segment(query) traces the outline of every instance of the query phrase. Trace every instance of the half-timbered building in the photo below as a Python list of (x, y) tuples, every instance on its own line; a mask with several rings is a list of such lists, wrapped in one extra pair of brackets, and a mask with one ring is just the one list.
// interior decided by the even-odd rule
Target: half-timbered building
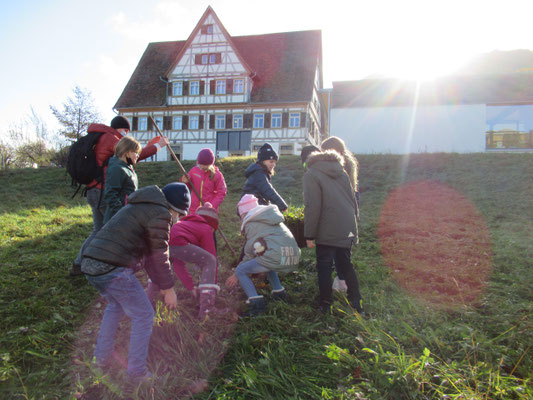
[[(200, 148), (210, 147), (220, 157), (235, 155), (252, 155), (263, 143), (268, 142), (281, 154), (298, 154), (303, 145), (319, 143), (327, 128), (327, 104), (323, 104), (321, 34), (319, 30), (232, 37), (226, 30), (212, 8), (208, 7), (187, 40), (181, 41), (150, 43), (114, 108), (132, 121), (132, 134), (143, 144), (158, 134), (151, 119), (169, 139), (173, 150), (181, 159), (195, 159)], [(153, 160), (168, 160), (170, 155), (162, 149)]]

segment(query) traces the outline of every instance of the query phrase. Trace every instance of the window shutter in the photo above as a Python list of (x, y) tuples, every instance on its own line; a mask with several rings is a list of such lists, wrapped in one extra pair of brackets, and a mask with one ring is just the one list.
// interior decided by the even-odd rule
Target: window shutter
[(201, 34), (207, 34), (207, 25), (203, 25), (202, 27), (201, 25)]
[(149, 115), (147, 118), (147, 130), (149, 130), (149, 131), (153, 129), (152, 118), (151, 119)]
[(221, 53), (215, 53), (215, 62), (216, 64), (220, 64), (222, 61)]
[(253, 114), (249, 113), (248, 114), (244, 114), (243, 119), (243, 128), (251, 128), (252, 126), (252, 122)]
[(199, 115), (199, 129), (203, 129), (204, 127), (204, 115)]
[(132, 119), (132, 129), (133, 131), (137, 131), (138, 129), (138, 117), (134, 116)]
[(210, 82), (210, 94), (215, 94), (216, 84), (216, 80), (214, 79), (213, 78)]
[(288, 127), (289, 115), (287, 112), (283, 112), (285, 113), (282, 113), (282, 128), (284, 128)]
[(204, 95), (205, 91), (205, 82), (206, 81), (202, 80), (200, 82), (200, 95)]
[(226, 129), (232, 129), (233, 127), (233, 118), (232, 114), (227, 114), (226, 117), (226, 125), (225, 123)]
[(163, 129), (166, 130), (171, 130), (171, 117), (168, 116), (164, 116), (163, 119)]
[(215, 127), (215, 115), (213, 114), (212, 113), (209, 117), (209, 129), (214, 129)]
[(199, 54), (195, 54), (194, 58), (195, 60), (195, 64), (197, 65), (201, 64), (201, 56), (203, 55)]
[(185, 114), (182, 118), (182, 130), (188, 130), (188, 116), (186, 115)]
[(183, 95), (188, 95), (189, 93), (189, 82), (187, 81), (183, 81)]
[(265, 113), (264, 116), (264, 127), (266, 128), (270, 128), (271, 126), (271, 113)]
[(302, 112), (300, 116), (300, 127), (305, 127), (306, 125), (306, 113), (304, 112)]
[(232, 94), (233, 92), (233, 80), (231, 79), (227, 79), (226, 82), (226, 93), (228, 94)]

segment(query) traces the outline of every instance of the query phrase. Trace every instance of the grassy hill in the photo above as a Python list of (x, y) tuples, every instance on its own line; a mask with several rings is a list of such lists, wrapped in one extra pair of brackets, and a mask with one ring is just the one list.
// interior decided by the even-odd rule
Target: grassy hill
[[(305, 248), (298, 272), (279, 276), (289, 293), (289, 304), (269, 304), (269, 314), (254, 319), (236, 320), (233, 313), (201, 322), (195, 319), (196, 304), (177, 282), (179, 304), (177, 312), (167, 312), (160, 304), (150, 346), (149, 367), (156, 377), (153, 385), (143, 385), (133, 397), (145, 399), (179, 399), (195, 393), (196, 399), (389, 399), (480, 398), (495, 399), (532, 398), (532, 356), (533, 218), (533, 160), (531, 154), (420, 154), (405, 158), (393, 155), (360, 155), (361, 243), (353, 253), (368, 319), (360, 319), (338, 295), (332, 316), (321, 316), (316, 307), (317, 286), (313, 252)], [(63, 169), (0, 171), (0, 270), (2, 323), (0, 329), (0, 399), (120, 399), (129, 328), (125, 320), (118, 333), (114, 372), (108, 377), (90, 369), (89, 364), (104, 304), (84, 278), (68, 278), (69, 267), (93, 223), (84, 199), (70, 197), (73, 191)], [(221, 209), (221, 228), (235, 250), (240, 249), (239, 222), (235, 210), (249, 158), (224, 159), (218, 163), (228, 183), (229, 193)], [(282, 157), (272, 183), (292, 205), (302, 205), (300, 158)], [(140, 186), (163, 185), (178, 178), (178, 169), (174, 163), (144, 163), (137, 167)], [(243, 291), (222, 289), (217, 303), (235, 310), (243, 307)], [(223, 284), (235, 260), (219, 238), (220, 271), (218, 280)], [(257, 284), (268, 297), (270, 289), (258, 278)]]

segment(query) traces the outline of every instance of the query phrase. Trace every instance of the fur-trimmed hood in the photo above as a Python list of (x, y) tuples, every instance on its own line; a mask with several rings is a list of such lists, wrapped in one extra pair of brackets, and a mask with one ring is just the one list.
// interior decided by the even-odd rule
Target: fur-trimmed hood
[(306, 164), (307, 169), (317, 169), (329, 176), (335, 178), (343, 175), (344, 171), (343, 167), (344, 163), (343, 157), (333, 150), (327, 150), (323, 152), (315, 152), (311, 153), (307, 159)]

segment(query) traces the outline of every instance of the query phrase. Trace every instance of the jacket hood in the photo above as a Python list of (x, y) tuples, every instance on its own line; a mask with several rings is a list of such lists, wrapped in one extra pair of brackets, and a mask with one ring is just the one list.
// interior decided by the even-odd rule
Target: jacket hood
[(277, 225), (284, 221), (284, 218), (279, 209), (275, 204), (271, 204), (269, 205), (260, 205), (254, 208), (248, 212), (243, 220), (241, 227), (242, 232), (246, 223), (253, 222), (258, 222), (270, 225)]
[(115, 156), (113, 156), (109, 159), (108, 166), (108, 167), (114, 165), (121, 165), (123, 166), (131, 169), (129, 165), (120, 159)]
[(165, 196), (160, 188), (156, 185), (152, 185), (140, 189), (132, 193), (128, 197), (128, 204), (143, 203), (151, 203), (155, 204), (160, 205), (168, 209), (169, 207)]
[(90, 124), (87, 130), (87, 132), (91, 133), (92, 132), (98, 132), (111, 133), (115, 135), (118, 135), (118, 137), (122, 137), (122, 135), (116, 130), (115, 129), (103, 124), (95, 123), (91, 123), (93, 124)]
[(180, 219), (178, 223), (178, 225), (180, 221), (190, 221), (202, 223), (209, 225), (207, 221), (202, 216), (195, 214), (188, 214), (188, 215)]
[(335, 178), (344, 175), (343, 163), (344, 165), (343, 157), (336, 152), (332, 150), (327, 150), (321, 153), (315, 152), (310, 154), (307, 160), (306, 165), (309, 170), (311, 168), (316, 169), (333, 178)]
[(257, 171), (262, 171), (262, 170), (261, 166), (256, 163), (253, 163), (249, 165), (245, 171), (245, 177), (247, 178), (252, 174)]

